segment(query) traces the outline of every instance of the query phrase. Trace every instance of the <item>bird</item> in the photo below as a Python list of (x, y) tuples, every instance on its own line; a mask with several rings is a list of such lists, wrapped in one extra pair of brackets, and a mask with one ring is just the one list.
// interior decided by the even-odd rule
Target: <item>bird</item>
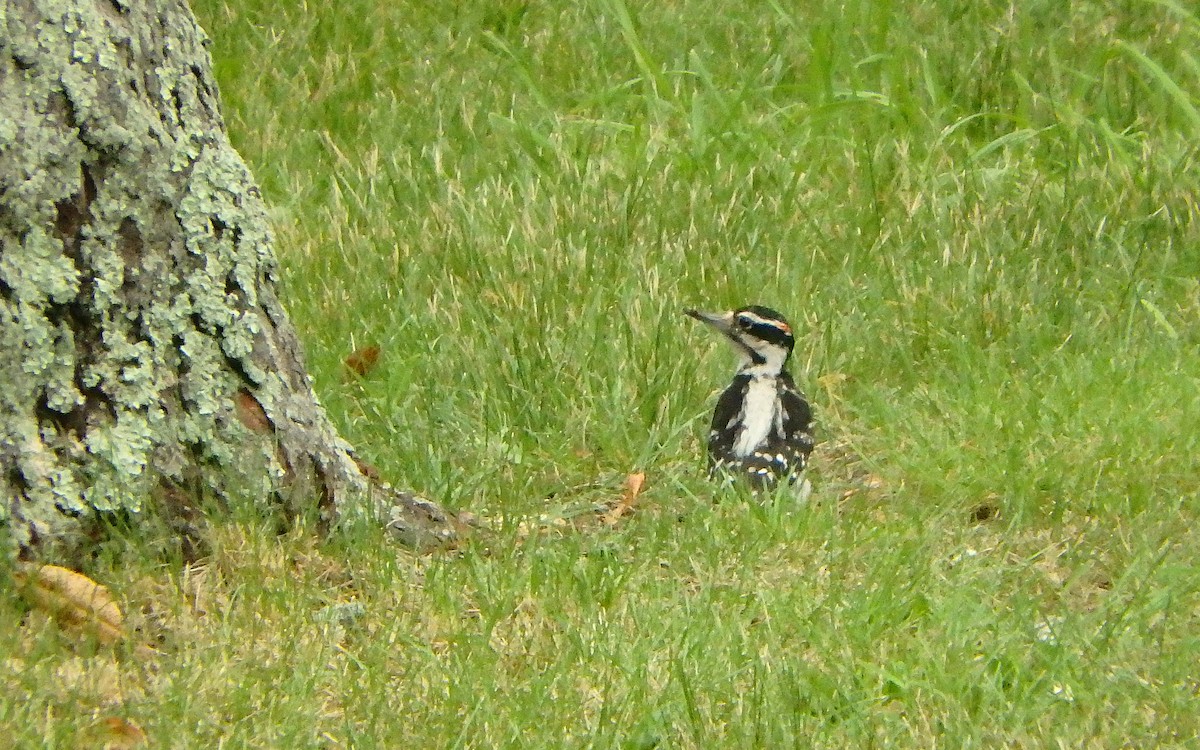
[(685, 314), (716, 329), (730, 342), (741, 358), (732, 382), (719, 397), (713, 415), (707, 443), (710, 477), (716, 479), (743, 477), (756, 489), (770, 489), (782, 483), (795, 485), (807, 496), (808, 486), (803, 473), (814, 446), (812, 408), (786, 368), (795, 343), (792, 327), (778, 311), (759, 305), (751, 305), (731, 311), (716, 313), (687, 309)]

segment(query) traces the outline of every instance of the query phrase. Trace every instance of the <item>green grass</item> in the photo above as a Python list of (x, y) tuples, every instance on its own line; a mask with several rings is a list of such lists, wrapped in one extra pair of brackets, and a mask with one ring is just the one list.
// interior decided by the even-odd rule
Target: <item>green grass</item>
[[(102, 717), (128, 717), (160, 747), (765, 747), (1186, 747), (1200, 740), (1200, 571), (1197, 567), (1200, 455), (1200, 19), (1186, 3), (808, 3), (803, 11), (783, 2), (343, 3), (331, 11), (301, 4), (203, 0), (194, 8), (210, 34), (230, 132), (272, 205), (285, 295), (323, 401), (347, 438), (388, 478), (485, 520), (461, 552), (417, 558), (358, 526), (321, 542), (305, 527), (279, 538), (251, 512), (215, 523), (206, 564), (190, 573), (137, 537), (111, 544), (89, 572), (112, 587), (158, 658), (87, 648), (30, 614), (8, 593), (1, 719), (18, 746), (74, 747)], [(764, 303), (788, 313), (801, 335), (793, 365), (821, 420), (812, 503), (803, 509), (724, 494), (703, 480), (701, 435), (733, 357), (680, 310)], [(576, 514), (617, 497), (632, 471), (648, 477), (636, 514), (611, 527)], [(346, 375), (344, 357), (371, 343), (383, 349), (379, 366), (362, 379)], [(338, 622), (329, 606), (354, 601), (362, 614)]]

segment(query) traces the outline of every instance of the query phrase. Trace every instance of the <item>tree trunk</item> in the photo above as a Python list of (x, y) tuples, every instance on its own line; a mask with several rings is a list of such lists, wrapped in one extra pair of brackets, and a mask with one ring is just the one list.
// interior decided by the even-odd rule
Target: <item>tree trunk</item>
[(449, 541), (459, 526), (435, 505), (375, 481), (338, 434), (312, 392), (295, 333), (275, 293), (277, 267), (263, 202), (248, 170), (226, 137), (205, 36), (183, 0), (8, 0), (0, 6), (0, 414), (0, 520), (24, 554), (79, 549), (105, 512), (151, 513), (185, 526), (203, 497), (251, 492), (296, 514), (316, 506), (325, 525), (351, 509), (375, 511), (405, 543), (421, 545)]

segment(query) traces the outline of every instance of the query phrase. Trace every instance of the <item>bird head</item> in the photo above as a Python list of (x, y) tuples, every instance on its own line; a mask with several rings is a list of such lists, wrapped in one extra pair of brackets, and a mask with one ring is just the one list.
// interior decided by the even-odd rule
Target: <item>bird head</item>
[(783, 370), (794, 346), (794, 339), (791, 327), (781, 314), (774, 310), (762, 306), (752, 305), (728, 312), (712, 313), (686, 309), (686, 314), (713, 327), (722, 333), (738, 352), (741, 357), (739, 371), (753, 370), (765, 374), (777, 374)]

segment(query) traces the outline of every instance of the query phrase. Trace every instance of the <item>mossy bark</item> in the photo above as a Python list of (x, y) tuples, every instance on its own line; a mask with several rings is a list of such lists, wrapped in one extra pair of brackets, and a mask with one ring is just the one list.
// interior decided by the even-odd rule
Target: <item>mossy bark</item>
[(277, 267), (263, 201), (246, 166), (226, 138), (205, 35), (184, 2), (169, 0), (12, 0), (0, 5), (0, 354), (0, 519), (25, 553), (80, 547), (97, 516), (107, 512), (156, 513), (187, 519), (203, 496), (249, 491), (296, 514), (316, 506), (327, 524), (350, 509), (383, 508), (387, 521), (404, 541), (420, 544), (452, 538), (454, 523), (434, 505), (383, 486), (366, 474), (326, 416), (310, 386), (297, 337), (276, 294)]

